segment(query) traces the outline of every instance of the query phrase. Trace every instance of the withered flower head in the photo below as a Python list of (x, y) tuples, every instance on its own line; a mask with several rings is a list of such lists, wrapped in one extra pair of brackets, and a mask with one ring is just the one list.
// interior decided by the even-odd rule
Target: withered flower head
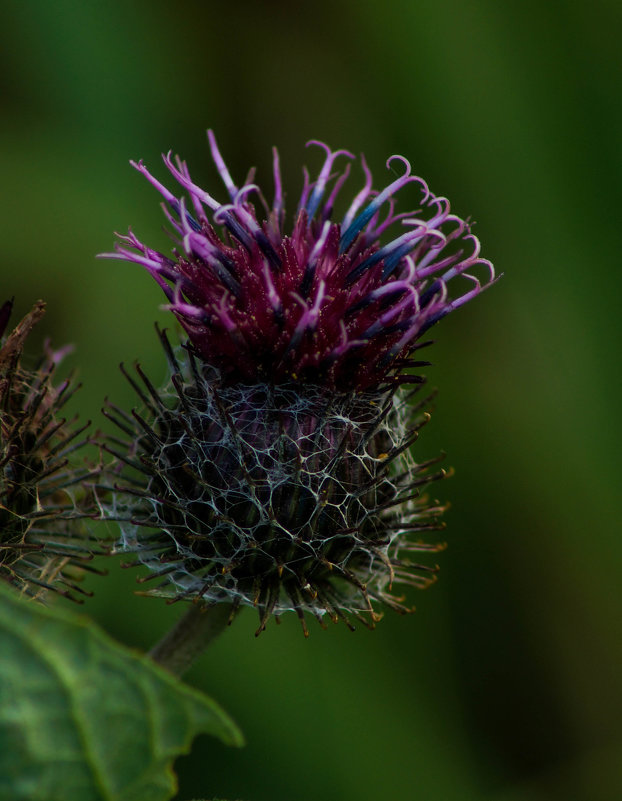
[(72, 593), (87, 594), (77, 583), (85, 569), (92, 569), (88, 563), (95, 549), (82, 529), (81, 520), (87, 514), (79, 502), (81, 482), (93, 475), (93, 470), (73, 467), (69, 458), (86, 443), (82, 436), (89, 423), (77, 428), (74, 422), (59, 416), (62, 408), (76, 390), (68, 379), (54, 386), (53, 377), (56, 366), (68, 349), (53, 352), (47, 345), (44, 355), (32, 370), (23, 365), (22, 358), (25, 342), (33, 327), (45, 314), (45, 304), (40, 300), (15, 328), (5, 336), (12, 308), (10, 300), (0, 308), (0, 578), (32, 597), (43, 598), (47, 590), (53, 590), (74, 600), (78, 600)]
[[(403, 157), (395, 156), (404, 173), (379, 192), (373, 189), (371, 173), (362, 157), (364, 183), (339, 221), (332, 213), (351, 166), (334, 173), (336, 159), (353, 155), (312, 141), (326, 152), (324, 162), (314, 182), (307, 173), (291, 230), (287, 233), (278, 154), (274, 150), (274, 199), (270, 207), (251, 174), (240, 188), (233, 180), (209, 131), (211, 154), (230, 198), (223, 204), (193, 182), (185, 163), (166, 154), (163, 161), (183, 191), (179, 198), (154, 177), (141, 162), (132, 163), (162, 195), (177, 246), (170, 257), (146, 247), (130, 232), (111, 256), (144, 265), (164, 291), (172, 310), (190, 338), (185, 351), (174, 352), (162, 334), (172, 382), (161, 392), (138, 370), (143, 387), (131, 379), (145, 407), (131, 416), (112, 406), (107, 411), (129, 438), (122, 448), (110, 445), (120, 461), (117, 471), (125, 477), (108, 512), (122, 522), (123, 546), (164, 580), (158, 591), (171, 596), (256, 605), (260, 612), (260, 632), (271, 614), (293, 608), (304, 622), (304, 611), (335, 619), (352, 615), (373, 624), (378, 604), (409, 609), (391, 590), (394, 584), (428, 585), (436, 567), (411, 562), (408, 553), (436, 549), (419, 541), (418, 532), (440, 527), (438, 504), (419, 494), (421, 486), (431, 481), (430, 462), (416, 463), (408, 450), (426, 416), (411, 410), (401, 387), (423, 381), (411, 370), (425, 364), (414, 359), (423, 334), (446, 314), (467, 302), (495, 280), (491, 263), (479, 257), (479, 243), (464, 220), (450, 213), (448, 200), (433, 195)], [(421, 191), (418, 210), (396, 213), (395, 194), (411, 183)], [(479, 267), (488, 275), (484, 285), (471, 271)], [(466, 288), (452, 291), (466, 277)], [(391, 233), (399, 222), (404, 233)]]

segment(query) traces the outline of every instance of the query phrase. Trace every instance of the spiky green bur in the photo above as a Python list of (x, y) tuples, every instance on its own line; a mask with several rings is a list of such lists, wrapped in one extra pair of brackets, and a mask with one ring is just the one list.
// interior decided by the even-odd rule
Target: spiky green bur
[(377, 607), (384, 603), (403, 613), (410, 608), (393, 591), (402, 584), (425, 588), (435, 577), (436, 566), (410, 561), (410, 553), (436, 551), (443, 546), (420, 543), (417, 533), (443, 528), (438, 518), (443, 509), (420, 494), (421, 487), (445, 473), (430, 471), (431, 462), (416, 465), (408, 449), (429, 416), (408, 404), (395, 388), (375, 393), (332, 393), (319, 386), (276, 385), (222, 385), (216, 370), (192, 358), (178, 359), (162, 335), (172, 372), (171, 383), (158, 392), (138, 367), (139, 383), (130, 378), (144, 406), (131, 416), (110, 404), (106, 412), (128, 438), (106, 446), (119, 459), (113, 497), (107, 514), (121, 522), (122, 550), (136, 553), (135, 565), (144, 564), (151, 569), (144, 581), (161, 580), (153, 593), (171, 597), (257, 606), (262, 631), (271, 615), (294, 609), (305, 626), (304, 611), (312, 612), (322, 623), (325, 614), (335, 620), (355, 617), (372, 626), (377, 617)]
[(45, 312), (45, 304), (39, 301), (14, 330), (4, 336), (12, 306), (10, 301), (0, 308), (0, 578), (31, 596), (41, 598), (49, 589), (77, 600), (72, 593), (87, 594), (77, 583), (92, 557), (95, 546), (84, 533), (81, 521), (87, 514), (85, 493), (80, 488), (80, 484), (95, 473), (91, 468), (73, 467), (70, 457), (86, 443), (81, 437), (89, 423), (77, 428), (75, 418), (69, 422), (60, 415), (62, 408), (77, 388), (67, 381), (54, 385), (53, 378), (56, 366), (63, 353), (48, 350), (32, 370), (21, 364), (26, 338)]

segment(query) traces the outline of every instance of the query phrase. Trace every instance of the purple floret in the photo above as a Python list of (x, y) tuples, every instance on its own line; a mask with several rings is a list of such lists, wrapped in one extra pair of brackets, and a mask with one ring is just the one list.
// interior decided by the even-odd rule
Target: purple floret
[[(312, 382), (342, 392), (361, 391), (412, 380), (407, 370), (416, 364), (412, 358), (423, 334), (440, 319), (472, 298), (496, 280), (492, 264), (479, 256), (480, 245), (466, 221), (451, 213), (447, 198), (434, 196), (421, 178), (412, 175), (408, 160), (394, 155), (386, 163), (402, 162), (403, 174), (379, 192), (372, 189), (372, 174), (361, 156), (365, 182), (340, 221), (333, 218), (334, 205), (350, 172), (350, 164), (335, 172), (335, 162), (342, 157), (355, 158), (349, 151), (331, 151), (323, 142), (309, 142), (326, 150), (324, 163), (315, 182), (307, 173), (292, 229), (286, 233), (282, 183), (277, 150), (273, 150), (274, 200), (270, 207), (251, 175), (240, 188), (234, 183), (210, 130), (208, 136), (212, 157), (230, 198), (223, 204), (192, 182), (186, 163), (165, 154), (164, 163), (183, 190), (179, 198), (153, 177), (142, 162), (132, 163), (165, 198), (164, 211), (176, 235), (177, 248), (170, 257), (146, 247), (130, 231), (108, 256), (144, 265), (165, 292), (169, 307), (183, 325), (198, 356), (220, 371), (224, 384)], [(410, 183), (421, 189), (420, 207), (414, 212), (395, 212), (395, 195)], [(391, 238), (390, 228), (400, 222), (403, 231)], [(460, 275), (470, 280), (468, 287), (455, 286)], [(483, 282), (471, 272), (475, 268), (485, 271)]]

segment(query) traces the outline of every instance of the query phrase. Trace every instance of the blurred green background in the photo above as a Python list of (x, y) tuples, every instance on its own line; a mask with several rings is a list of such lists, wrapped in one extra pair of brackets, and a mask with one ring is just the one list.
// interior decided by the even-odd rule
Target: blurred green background
[[(255, 615), (247, 611), (187, 676), (223, 704), (245, 730), (249, 745), (239, 753), (203, 737), (179, 764), (181, 800), (198, 796), (263, 801), (372, 800), (481, 801), (613, 801), (622, 797), (622, 622), (619, 449), (622, 130), (619, 70), (622, 5), (614, 0), (585, 2), (476, 0), (355, 2), (208, 2), (28, 0), (3, 4), (0, 58), (3, 225), (0, 297), (16, 295), (18, 313), (43, 296), (50, 311), (36, 336), (78, 346), (71, 359), (85, 385), (74, 407), (101, 426), (100, 406), (105, 395), (128, 407), (135, 403), (116, 366), (137, 358), (153, 377), (165, 376), (152, 321), (168, 322), (157, 286), (137, 266), (93, 259), (131, 225), (144, 242), (167, 248), (157, 194), (126, 163), (141, 156), (162, 177), (159, 153), (172, 148), (188, 160), (194, 179), (216, 187), (204, 133), (213, 126), (234, 177), (256, 164), (260, 182), (270, 184), (270, 145), (279, 145), (290, 198), (296, 198), (307, 138), (366, 153), (378, 184), (385, 180), (384, 159), (402, 152), (436, 193), (448, 195), (457, 214), (474, 216), (484, 252), (505, 275), (497, 286), (438, 326), (429, 377), (440, 392), (433, 419), (415, 447), (421, 460), (446, 449), (457, 476), (434, 491), (452, 504), (440, 583), (417, 598), (418, 613), (408, 618), (387, 615), (376, 631), (314, 628), (305, 642), (294, 616), (254, 639)], [(85, 606), (109, 632), (126, 642), (147, 648), (174, 621), (180, 610), (132, 594), (135, 575), (115, 570), (110, 579), (91, 582), (97, 596)]]

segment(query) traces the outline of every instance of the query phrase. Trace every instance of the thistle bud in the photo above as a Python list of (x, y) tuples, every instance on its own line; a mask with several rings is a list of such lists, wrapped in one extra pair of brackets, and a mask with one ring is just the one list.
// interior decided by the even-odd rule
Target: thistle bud
[[(442, 528), (440, 506), (420, 490), (444, 472), (431, 469), (436, 460), (417, 463), (409, 450), (426, 418), (426, 398), (412, 410), (408, 385), (418, 390), (424, 379), (412, 372), (428, 363), (414, 358), (424, 334), (445, 315), (467, 302), (495, 280), (491, 263), (479, 257), (479, 244), (466, 222), (450, 213), (448, 200), (434, 196), (401, 156), (403, 174), (379, 192), (372, 189), (372, 176), (363, 158), (364, 184), (339, 222), (332, 217), (335, 201), (350, 171), (333, 172), (336, 159), (353, 155), (324, 146), (325, 162), (313, 183), (307, 174), (291, 232), (286, 234), (279, 157), (274, 150), (274, 198), (271, 208), (250, 178), (240, 188), (235, 184), (209, 131), (211, 153), (230, 197), (223, 205), (191, 180), (186, 163), (164, 155), (164, 163), (187, 195), (177, 198), (139, 162), (134, 165), (161, 194), (178, 245), (171, 257), (149, 249), (130, 232), (111, 256), (144, 265), (165, 292), (167, 304), (189, 336), (185, 348), (174, 350), (163, 332), (160, 336), (172, 375), (169, 384), (159, 391), (137, 366), (138, 381), (127, 373), (143, 408), (130, 415), (111, 405), (106, 411), (126, 437), (107, 446), (117, 459), (113, 498), (107, 513), (121, 522), (121, 550), (136, 553), (135, 563), (150, 567), (149, 579), (161, 580), (155, 594), (258, 607), (261, 632), (271, 615), (294, 609), (306, 630), (304, 614), (374, 624), (383, 605), (409, 612), (400, 586), (426, 587), (434, 578), (437, 567), (412, 558), (414, 553), (436, 551), (443, 545), (422, 543), (421, 532)], [(421, 191), (421, 206), (416, 212), (394, 213), (395, 194), (411, 183)], [(460, 295), (449, 290), (461, 275), (469, 283)], [(265, 210), (263, 221), (250, 199), (254, 192)], [(400, 222), (406, 233), (384, 238)], [(484, 283), (471, 271), (484, 269)]]
[(14, 330), (5, 335), (12, 308), (12, 302), (5, 303), (0, 310), (0, 577), (26, 594), (41, 599), (49, 589), (78, 601), (73, 593), (88, 594), (77, 582), (85, 570), (93, 570), (88, 564), (95, 550), (81, 526), (81, 519), (87, 515), (81, 483), (95, 474), (93, 468), (75, 469), (69, 458), (86, 443), (82, 436), (90, 423), (77, 427), (75, 418), (70, 421), (60, 416), (61, 410), (78, 387), (67, 380), (55, 385), (53, 379), (55, 368), (68, 349), (53, 352), (47, 345), (44, 355), (32, 370), (21, 364), (25, 342), (33, 327), (45, 314), (45, 304), (39, 300)]

